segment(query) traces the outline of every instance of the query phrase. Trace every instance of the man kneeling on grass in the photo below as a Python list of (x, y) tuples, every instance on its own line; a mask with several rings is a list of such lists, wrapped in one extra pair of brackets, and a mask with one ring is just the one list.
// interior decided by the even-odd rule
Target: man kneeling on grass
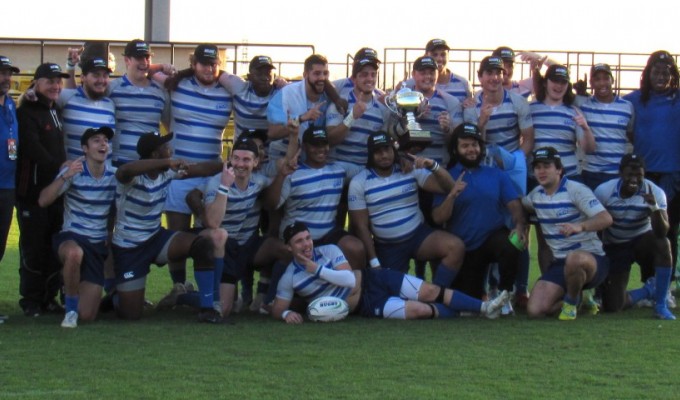
[(276, 296), (272, 310), (272, 316), (288, 323), (297, 324), (303, 322), (303, 317), (298, 313), (289, 309), (294, 295), (298, 295), (308, 302), (322, 296), (333, 296), (343, 299), (349, 304), (351, 314), (355, 312), (367, 317), (398, 319), (416, 319), (456, 317), (462, 311), (479, 313), (490, 319), (497, 318), (503, 306), (510, 298), (505, 290), (495, 300), (483, 302), (458, 291), (445, 288), (425, 282), (420, 279), (391, 269), (375, 268), (364, 270), (352, 270), (340, 249), (335, 245), (323, 245), (315, 248), (309, 230), (304, 223), (297, 221), (285, 227), (283, 236), (294, 258), (279, 281)]
[(89, 321), (94, 320), (98, 312), (104, 281), (104, 262), (108, 256), (107, 237), (107, 223), (115, 197), (116, 189), (115, 168), (106, 165), (106, 161), (110, 140), (114, 134), (113, 129), (106, 127), (86, 129), (80, 140), (84, 156), (73, 161), (59, 173), (54, 181), (42, 190), (38, 202), (41, 207), (47, 207), (63, 194), (64, 198), (64, 219), (62, 231), (54, 236), (53, 243), (63, 268), (66, 316), (60, 325), (65, 328), (76, 328), (78, 319)]

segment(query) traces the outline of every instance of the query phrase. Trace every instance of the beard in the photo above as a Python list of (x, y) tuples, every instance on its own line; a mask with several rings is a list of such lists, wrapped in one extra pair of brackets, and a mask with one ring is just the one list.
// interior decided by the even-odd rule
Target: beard
[(483, 155), (480, 153), (475, 159), (471, 160), (461, 156), (458, 156), (458, 161), (463, 167), (468, 168), (478, 168), (480, 165), (483, 158)]

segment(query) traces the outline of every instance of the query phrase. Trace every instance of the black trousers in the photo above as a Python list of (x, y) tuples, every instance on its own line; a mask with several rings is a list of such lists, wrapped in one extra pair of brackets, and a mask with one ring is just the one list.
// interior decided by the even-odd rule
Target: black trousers
[(15, 202), (15, 189), (0, 189), (0, 261), (2, 261), (5, 252), (9, 229), (10, 229)]

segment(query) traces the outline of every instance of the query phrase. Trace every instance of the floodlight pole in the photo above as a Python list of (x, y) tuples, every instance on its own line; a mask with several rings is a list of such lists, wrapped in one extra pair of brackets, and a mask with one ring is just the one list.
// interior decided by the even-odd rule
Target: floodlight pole
[(170, 6), (171, 0), (146, 0), (145, 9), (145, 35), (144, 40), (147, 42), (153, 42), (157, 43), (162, 42), (169, 42), (170, 18)]

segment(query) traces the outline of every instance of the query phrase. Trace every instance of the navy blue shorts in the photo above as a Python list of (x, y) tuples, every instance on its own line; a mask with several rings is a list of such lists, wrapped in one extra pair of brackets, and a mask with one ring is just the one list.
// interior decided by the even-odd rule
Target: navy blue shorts
[(402, 283), (404, 279), (404, 274), (395, 270), (382, 268), (376, 269), (364, 269), (362, 272), (362, 289), (360, 309), (361, 315), (365, 317), (372, 317), (383, 318), (383, 310), (389, 298), (394, 297), (400, 297)]
[(151, 263), (156, 263), (159, 267), (165, 264), (157, 262), (157, 258), (163, 249), (176, 233), (175, 231), (168, 230), (161, 228), (158, 232), (141, 245), (136, 247), (128, 248), (121, 247), (114, 245), (112, 246), (114, 261), (114, 267), (116, 279), (116, 284), (120, 284), (145, 277), (149, 273)]
[(425, 224), (421, 224), (414, 232), (410, 238), (404, 241), (396, 243), (387, 243), (375, 242), (375, 249), (379, 260), (382, 267), (392, 269), (404, 273), (408, 273), (410, 265), (410, 259), (415, 257), (419, 248), (424, 241), (434, 230)]
[(331, 244), (337, 245), (341, 239), (349, 234), (348, 232), (340, 228), (334, 228), (322, 237), (314, 241), (314, 247)]
[[(566, 291), (566, 283), (564, 273), (565, 259), (555, 259), (551, 264), (547, 272), (538, 279), (554, 283), (560, 286)], [(606, 278), (609, 272), (609, 259), (605, 256), (591, 254), (595, 257), (597, 266), (595, 275), (592, 280), (584, 285), (583, 289), (590, 289), (599, 286)]]
[(230, 283), (235, 284), (239, 280), (245, 276), (246, 271), (253, 268), (254, 259), (257, 252), (266, 239), (254, 233), (245, 243), (241, 245), (234, 239), (229, 238), (226, 243), (225, 247), (224, 270), (221, 279), (221, 283)]
[(108, 256), (108, 250), (104, 241), (93, 243), (89, 241), (87, 237), (68, 231), (63, 231), (53, 236), (53, 247), (56, 254), (61, 244), (67, 241), (72, 241), (76, 242), (83, 252), (83, 256), (80, 268), (80, 281), (86, 281), (101, 286), (105, 284), (104, 269), (104, 265), (105, 261)]
[[(646, 266), (649, 268), (654, 268), (654, 248), (638, 248), (638, 242), (644, 236), (642, 234), (629, 242), (618, 244), (610, 244), (604, 245), (604, 249), (610, 262), (610, 273), (625, 273), (630, 272), (632, 264), (636, 262), (642, 267)], [(638, 254), (641, 249), (643, 254)]]

